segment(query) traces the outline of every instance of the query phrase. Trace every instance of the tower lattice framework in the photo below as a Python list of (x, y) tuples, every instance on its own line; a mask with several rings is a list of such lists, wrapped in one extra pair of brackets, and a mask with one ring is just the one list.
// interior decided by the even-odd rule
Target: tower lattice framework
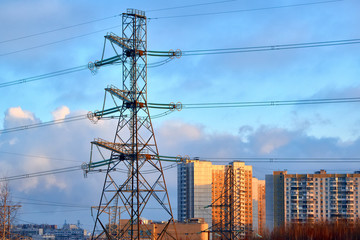
[(240, 198), (242, 192), (237, 183), (234, 174), (235, 168), (231, 165), (226, 166), (222, 192), (218, 198), (213, 201), (211, 205), (213, 212), (218, 212), (219, 219), (213, 222), (212, 226), (209, 228), (209, 232), (213, 233), (213, 239), (220, 239), (237, 240), (244, 239), (245, 225), (241, 217), (241, 210), (242, 204)]
[[(101, 166), (107, 166), (105, 179), (99, 205), (96, 209), (96, 219), (92, 239), (175, 239), (176, 237), (169, 233), (169, 225), (174, 222), (162, 166), (159, 155), (154, 132), (147, 103), (147, 32), (145, 12), (128, 8), (127, 13), (122, 13), (122, 38), (112, 33), (105, 36), (105, 40), (110, 43), (116, 55), (110, 59), (112, 63), (116, 60), (122, 62), (122, 89), (109, 85), (105, 90), (105, 98), (109, 95), (115, 106), (106, 110), (95, 112), (91, 117), (101, 118), (103, 113), (107, 111), (119, 112), (118, 122), (113, 142), (101, 139), (95, 139), (92, 143), (92, 155), (89, 166), (93, 168)], [(147, 229), (142, 217), (145, 213), (149, 215), (149, 211), (153, 216), (160, 215), (167, 220), (165, 226), (159, 233), (154, 234), (151, 229)], [(94, 157), (93, 148), (97, 148), (101, 159), (95, 163), (91, 161)], [(111, 63), (102, 60), (95, 63), (96, 68)], [(117, 48), (122, 49), (122, 53), (118, 53)], [(156, 207), (156, 212), (152, 209)], [(95, 232), (100, 229), (100, 233)], [(109, 158), (105, 157), (107, 153)]]

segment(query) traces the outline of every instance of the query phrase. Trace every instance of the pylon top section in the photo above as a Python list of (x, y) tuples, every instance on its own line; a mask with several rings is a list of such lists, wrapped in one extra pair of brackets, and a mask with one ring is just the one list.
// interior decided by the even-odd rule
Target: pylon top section
[(136, 15), (138, 17), (146, 18), (145, 15), (145, 11), (134, 9), (130, 9), (129, 7), (127, 10), (127, 13), (125, 14), (130, 15)]

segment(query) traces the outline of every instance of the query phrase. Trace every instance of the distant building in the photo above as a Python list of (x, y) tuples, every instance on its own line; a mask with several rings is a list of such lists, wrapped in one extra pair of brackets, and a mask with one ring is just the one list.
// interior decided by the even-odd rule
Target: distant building
[[(209, 225), (203, 221), (205, 220), (201, 218), (199, 219), (190, 219), (186, 222), (175, 222), (175, 228), (173, 223), (170, 223), (165, 231), (167, 232), (162, 239), (167, 240), (173, 240), (177, 236), (177, 240), (188, 240), (192, 239), (201, 240), (209, 240), (209, 234), (207, 231)], [(133, 232), (133, 238), (137, 238), (137, 234), (139, 234), (141, 239), (156, 240), (164, 229), (167, 226), (168, 222), (152, 222), (150, 219), (145, 221), (141, 221), (140, 228), (140, 232)], [(131, 239), (131, 230), (125, 232), (121, 232), (121, 227), (119, 232), (114, 231), (110, 233), (114, 239)], [(128, 220), (122, 219), (119, 224), (122, 225), (128, 223)], [(113, 226), (112, 229), (115, 230), (117, 226)], [(174, 232), (176, 228), (176, 233)]]
[(285, 220), (284, 217), (284, 174), (286, 174), (286, 171), (274, 171), (272, 175), (265, 175), (266, 187), (266, 226), (270, 231), (275, 227), (283, 226)]
[(252, 222), (253, 218), (252, 205), (252, 166), (247, 166), (242, 162), (233, 162), (228, 165), (212, 165), (210, 161), (188, 160), (178, 165), (178, 215), (179, 221), (185, 221), (194, 218), (204, 218), (205, 222), (209, 223), (209, 231), (213, 232), (213, 239), (222, 238), (221, 234), (232, 228), (232, 231), (239, 235), (240, 239), (252, 234)]
[(86, 231), (78, 226), (73, 224), (68, 224), (64, 223), (63, 228), (58, 228), (57, 225), (39, 224), (20, 224), (13, 227), (12, 232), (20, 236), (30, 237), (35, 240), (66, 240), (64, 239), (71, 240), (85, 240), (89, 238), (86, 235)]
[(252, 200), (253, 212), (253, 227), (254, 233), (259, 235), (263, 235), (265, 228), (265, 223), (266, 215), (265, 217), (266, 210), (265, 203), (266, 205), (265, 198), (265, 180), (257, 180), (259, 179), (253, 177), (252, 180)]
[(360, 218), (360, 171), (353, 174), (328, 174), (325, 170), (321, 170), (312, 174), (288, 174), (287, 171), (274, 171), (272, 175), (266, 175), (266, 208), (267, 206), (266, 220), (270, 229), (276, 226), (280, 226), (289, 223), (325, 221), (336, 221), (340, 220), (353, 221)]

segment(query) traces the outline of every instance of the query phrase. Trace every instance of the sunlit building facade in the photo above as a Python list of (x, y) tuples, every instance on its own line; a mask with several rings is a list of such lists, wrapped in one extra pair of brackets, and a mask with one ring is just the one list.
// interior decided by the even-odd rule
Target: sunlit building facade
[(207, 224), (212, 222), (211, 208), (209, 208), (212, 202), (212, 163), (208, 161), (187, 161), (178, 165), (178, 221), (185, 221), (194, 218), (203, 218)]
[[(278, 171), (271, 175), (267, 176), (266, 180), (272, 179), (273, 189), (272, 193), (266, 190), (266, 200), (267, 202), (272, 200), (273, 204), (272, 212), (267, 213), (267, 217), (266, 222), (272, 216), (273, 226), (280, 226), (289, 223), (328, 221), (336, 221), (340, 220), (353, 221), (360, 218), (360, 171), (353, 174), (328, 174), (325, 170), (321, 170), (312, 174), (287, 174), (287, 171)], [(283, 195), (276, 193), (277, 190), (283, 192)]]
[[(204, 222), (204, 219), (190, 219), (185, 222), (177, 222), (168, 224), (168, 222), (154, 222), (151, 220), (143, 220), (140, 225), (140, 230), (139, 234), (141, 240), (157, 240), (162, 233), (165, 227), (166, 228), (166, 232), (161, 239), (166, 240), (172, 240), (176, 239), (181, 240), (189, 240), (193, 239), (200, 240), (209, 240), (209, 235), (207, 231), (208, 227), (208, 224)], [(129, 220), (123, 219), (119, 222), (120, 229), (119, 227), (121, 238), (115, 237), (110, 239), (138, 239), (136, 235), (131, 236), (131, 230), (121, 233), (121, 227), (127, 224)], [(103, 237), (99, 239), (104, 239)], [(116, 228), (116, 226), (113, 227)]]
[(259, 235), (263, 235), (265, 228), (265, 223), (266, 215), (265, 217), (266, 210), (265, 203), (266, 205), (265, 196), (265, 180), (260, 180), (256, 178), (252, 178), (252, 195), (253, 217), (253, 227), (254, 233)]
[(212, 165), (210, 161), (189, 160), (178, 165), (178, 217), (179, 221), (185, 221), (191, 218), (204, 218), (207, 223), (211, 226), (209, 229), (213, 233), (213, 240), (230, 228), (235, 229), (240, 238), (244, 238), (252, 233), (253, 210), (252, 205), (252, 166), (247, 166), (242, 162), (233, 162), (228, 165)]

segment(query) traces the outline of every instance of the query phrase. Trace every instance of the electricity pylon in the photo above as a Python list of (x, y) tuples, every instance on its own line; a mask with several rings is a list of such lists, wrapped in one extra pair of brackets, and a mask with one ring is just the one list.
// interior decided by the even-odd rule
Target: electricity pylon
[[(101, 139), (95, 139), (92, 143), (91, 157), (89, 169), (103, 166), (107, 166), (105, 179), (99, 205), (97, 211), (94, 229), (92, 235), (92, 239), (106, 238), (111, 239), (161, 239), (176, 239), (176, 231), (174, 236), (168, 233), (168, 228), (174, 221), (164, 176), (149, 111), (147, 97), (147, 33), (145, 12), (128, 8), (127, 13), (122, 13), (122, 38), (112, 33), (105, 36), (105, 41), (109, 41), (116, 54), (114, 57), (100, 60), (88, 66), (92, 70), (104, 65), (118, 63), (122, 63), (122, 90), (112, 85), (105, 88), (105, 93), (104, 107), (107, 93), (111, 96), (115, 107), (105, 110), (88, 114), (90, 119), (96, 120), (102, 117), (104, 113), (110, 113), (119, 112), (118, 122), (113, 142)], [(162, 209), (155, 213), (164, 217), (167, 223), (161, 233), (155, 236), (145, 226), (141, 218), (147, 210), (154, 207)], [(97, 148), (102, 157), (101, 161), (93, 162), (93, 147)], [(121, 206), (121, 227), (110, 225), (120, 221), (120, 211)], [(101, 233), (95, 234), (97, 227), (101, 228)], [(109, 216), (110, 212), (112, 221), (108, 223)], [(123, 49), (119, 55), (117, 48)], [(109, 158), (105, 157), (107, 151)]]
[(217, 212), (217, 218), (213, 220), (212, 226), (206, 231), (213, 233), (213, 239), (223, 239), (236, 240), (244, 238), (244, 234), (246, 230), (246, 226), (241, 217), (241, 209), (242, 205), (240, 196), (242, 192), (237, 183), (234, 174), (234, 167), (231, 165), (227, 165), (225, 171), (225, 175), (223, 183), (222, 190), (219, 196), (207, 207), (211, 207), (213, 212)]

